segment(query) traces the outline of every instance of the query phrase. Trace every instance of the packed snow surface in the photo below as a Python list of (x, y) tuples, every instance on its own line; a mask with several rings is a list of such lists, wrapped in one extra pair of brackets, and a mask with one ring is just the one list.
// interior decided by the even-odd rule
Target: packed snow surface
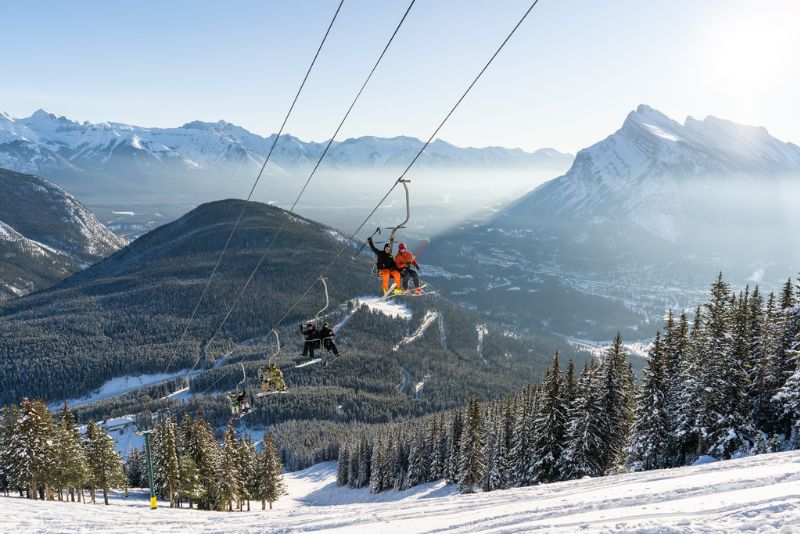
[[(67, 401), (68, 405), (72, 408), (93, 402), (110, 398), (139, 389), (168, 381), (177, 378), (185, 376), (193, 376), (199, 374), (199, 370), (193, 371), (187, 375), (186, 370), (180, 370), (170, 373), (160, 373), (135, 376), (123, 376), (114, 378), (105, 382), (101, 387), (91, 394), (79, 399), (72, 399)], [(54, 407), (61, 404), (60, 402), (54, 404)]]
[(325, 463), (285, 476), (289, 494), (276, 503), (273, 511), (262, 511), (254, 501), (251, 512), (207, 512), (185, 509), (171, 510), (162, 503), (157, 511), (149, 510), (145, 492), (133, 490), (127, 499), (115, 494), (110, 506), (31, 501), (16, 497), (0, 498), (0, 532), (93, 532), (116, 533), (141, 532), (360, 532), (402, 533), (437, 532), (766, 532), (792, 533), (800, 530), (800, 450), (682, 468), (588, 479), (463, 496), (443, 482), (425, 484), (402, 492), (387, 491), (373, 496), (368, 489), (352, 490), (335, 486), (335, 463)]
[(356, 300), (358, 305), (365, 305), (371, 310), (378, 313), (381, 313), (390, 317), (406, 319), (411, 319), (412, 313), (408, 307), (395, 301), (379, 298), (381, 297), (371, 297), (360, 297)]

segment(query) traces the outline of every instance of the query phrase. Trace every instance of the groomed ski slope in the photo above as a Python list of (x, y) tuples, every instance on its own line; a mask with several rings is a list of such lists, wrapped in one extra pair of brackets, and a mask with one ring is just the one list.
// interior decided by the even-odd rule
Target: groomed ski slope
[(627, 532), (651, 533), (694, 532), (800, 532), (800, 450), (676, 469), (582, 480), (481, 494), (459, 495), (454, 487), (432, 482), (404, 492), (387, 492), (372, 496), (367, 489), (355, 490), (335, 487), (335, 464), (327, 463), (285, 476), (290, 495), (275, 504), (275, 510), (262, 512), (256, 503), (252, 503), (258, 511), (225, 513), (167, 509), (163, 505), (156, 511), (149, 511), (144, 493), (139, 490), (127, 499), (114, 497), (110, 506), (30, 501), (14, 497), (0, 499), (0, 532), (221, 532), (363, 532), (367, 533), (464, 532)]

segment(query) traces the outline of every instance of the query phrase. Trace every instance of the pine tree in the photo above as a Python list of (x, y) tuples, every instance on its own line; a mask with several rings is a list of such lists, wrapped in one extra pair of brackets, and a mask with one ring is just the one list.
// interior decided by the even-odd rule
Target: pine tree
[(179, 478), (176, 492), (179, 505), (185, 498), (188, 502), (191, 509), (194, 503), (203, 497), (205, 490), (201, 483), (199, 470), (193, 458), (189, 454), (185, 454), (179, 457)]
[(475, 486), (480, 484), (483, 473), (483, 465), (482, 418), (481, 408), (476, 398), (472, 395), (468, 402), (460, 446), (460, 455), (458, 479), (458, 483), (462, 492), (469, 493), (473, 491)]
[(429, 455), (429, 467), (427, 481), (436, 481), (443, 477), (444, 468), (443, 461), (445, 457), (444, 455), (443, 444), (441, 437), (441, 426), (443, 423), (438, 422), (436, 417), (432, 417), (427, 428), (426, 441), (426, 449)]
[(386, 437), (379, 437), (373, 447), (372, 453), (370, 470), (371, 474), (370, 485), (370, 489), (371, 493), (376, 494), (391, 486), (388, 481), (389, 476), (388, 457), (386, 447)]
[(509, 486), (510, 471), (509, 460), (509, 454), (506, 436), (506, 426), (500, 406), (498, 406), (494, 424), (494, 431), (492, 437), (492, 452), (491, 467), (488, 474), (488, 482), (487, 486), (489, 490), (504, 489)]
[(644, 371), (644, 376), (642, 384), (638, 392), (636, 406), (636, 414), (632, 430), (629, 448), (629, 463), (633, 471), (654, 469), (666, 466), (667, 438), (667, 416), (665, 404), (667, 387), (666, 380), (666, 347), (662, 345), (660, 333), (657, 333), (652, 347), (649, 352), (649, 359)]
[(202, 489), (201, 495), (197, 500), (198, 508), (208, 510), (219, 510), (222, 506), (222, 498), (217, 480), (217, 467), (220, 462), (220, 452), (215, 439), (213, 431), (210, 426), (199, 414), (198, 417), (191, 422), (189, 431), (183, 431), (185, 452), (193, 459), (198, 471), (199, 483)]
[(337, 485), (342, 486), (347, 485), (350, 460), (349, 455), (349, 447), (345, 444), (340, 445), (337, 464)]
[(139, 488), (147, 486), (148, 482), (147, 478), (145, 454), (134, 447), (131, 450), (125, 463), (125, 472), (128, 479), (128, 486), (134, 488)]
[(172, 508), (175, 504), (175, 495), (180, 475), (179, 469), (177, 445), (175, 433), (175, 425), (171, 416), (167, 415), (157, 425), (153, 443), (153, 460), (154, 478), (160, 494), (167, 497)]
[(59, 494), (61, 489), (69, 489), (73, 502), (75, 497), (75, 491), (82, 488), (89, 472), (89, 468), (84, 450), (81, 444), (80, 432), (76, 426), (74, 416), (65, 403), (61, 413), (61, 417), (56, 429), (55, 452), (55, 460), (53, 464), (57, 469), (57, 475)]
[(612, 471), (621, 461), (624, 447), (627, 442), (632, 416), (632, 389), (633, 379), (619, 332), (606, 353), (600, 369), (601, 377), (600, 389), (603, 414), (601, 426), (604, 437), (601, 455), (599, 459), (604, 473)]
[(281, 496), (286, 494), (286, 489), (283, 479), (283, 467), (281, 464), (279, 454), (271, 433), (264, 438), (263, 447), (263, 452), (259, 457), (257, 475), (258, 482), (256, 495), (262, 502), (262, 510), (266, 509), (266, 502), (271, 510), (274, 502), (278, 500)]
[(668, 318), (666, 334), (664, 341), (666, 394), (664, 400), (667, 430), (667, 447), (666, 456), (670, 466), (683, 465), (685, 461), (685, 452), (694, 449), (694, 444), (690, 443), (686, 428), (682, 427), (681, 406), (681, 400), (687, 386), (691, 387), (692, 381), (697, 378), (692, 374), (696, 372), (695, 363), (688, 350), (689, 342), (689, 327), (687, 314), (683, 311), (676, 326), (671, 312)]
[(710, 290), (710, 300), (705, 306), (708, 311), (704, 334), (705, 366), (703, 398), (701, 416), (704, 431), (700, 433), (701, 453), (704, 447), (709, 454), (722, 458), (729, 458), (733, 452), (745, 445), (752, 430), (748, 423), (746, 391), (746, 380), (743, 376), (744, 370), (735, 352), (732, 317), (735, 313), (733, 306), (735, 302), (731, 295), (729, 286), (720, 274)]
[(356, 482), (356, 487), (361, 488), (369, 485), (370, 474), (371, 447), (365, 435), (363, 436), (358, 447), (358, 459), (359, 463), (358, 470), (358, 476)]
[(603, 475), (603, 452), (606, 446), (604, 442), (606, 435), (603, 400), (601, 385), (602, 378), (599, 367), (594, 364), (585, 367), (578, 383), (578, 394), (569, 412), (566, 444), (560, 464), (561, 478), (567, 480), (589, 476), (594, 477)]
[(89, 420), (84, 441), (84, 447), (89, 467), (89, 480), (92, 490), (92, 499), (96, 489), (102, 490), (105, 505), (108, 505), (108, 489), (123, 486), (126, 482), (126, 478), (122, 468), (122, 460), (115, 448), (115, 441), (93, 421)]
[(239, 450), (234, 431), (233, 423), (230, 423), (223, 437), (223, 447), (221, 457), (218, 463), (216, 473), (216, 477), (219, 488), (221, 509), (233, 510), (233, 502), (239, 500), (244, 492), (244, 482), (241, 474), (239, 470)]
[(12, 490), (18, 489), (21, 495), (21, 488), (14, 479), (13, 471), (15, 462), (19, 460), (12, 455), (12, 444), (17, 422), (19, 418), (19, 407), (11, 405), (3, 407), (2, 412), (2, 423), (0, 426), (0, 488), (6, 495)]
[[(237, 443), (238, 453), (238, 469), (243, 481), (243, 491), (240, 499), (247, 500), (247, 510), (250, 511), (250, 500), (257, 492), (257, 476), (256, 474), (257, 468), (256, 464), (258, 460), (255, 445), (248, 435)], [(242, 508), (241, 500), (238, 507)]]
[(527, 387), (519, 395), (516, 402), (516, 410), (512, 441), (512, 448), (510, 452), (510, 483), (522, 486), (533, 484), (535, 480), (533, 469), (535, 462), (534, 449), (533, 445), (536, 439), (535, 428), (535, 421), (539, 413), (539, 395), (534, 387)]
[(447, 462), (445, 468), (445, 476), (448, 483), (453, 484), (457, 483), (459, 470), (461, 436), (463, 432), (463, 418), (460, 410), (456, 410), (451, 419), (447, 434)]
[(543, 385), (539, 415), (535, 422), (536, 434), (536, 439), (533, 444), (536, 461), (533, 467), (536, 482), (551, 482), (560, 479), (559, 465), (564, 443), (566, 431), (566, 417), (565, 408), (562, 403), (564, 388), (560, 372), (558, 351), (553, 356), (552, 364), (546, 374), (545, 381)]
[(25, 398), (19, 411), (17, 420), (7, 444), (10, 461), (8, 468), (8, 475), (11, 485), (26, 490), (28, 498), (34, 499), (38, 496), (44, 499), (54, 455), (53, 444), (55, 425), (51, 415), (42, 401), (31, 401)]
[(425, 455), (424, 438), (421, 433), (417, 433), (412, 437), (409, 450), (408, 469), (406, 476), (405, 488), (410, 488), (425, 482), (427, 480), (426, 471), (426, 464), (431, 460)]

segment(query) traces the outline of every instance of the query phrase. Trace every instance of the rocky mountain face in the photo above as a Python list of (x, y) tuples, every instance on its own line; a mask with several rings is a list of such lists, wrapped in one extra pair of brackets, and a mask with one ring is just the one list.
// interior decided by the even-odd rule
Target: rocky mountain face
[(125, 245), (126, 241), (116, 235), (98, 221), (94, 215), (71, 195), (55, 184), (36, 176), (0, 169), (0, 300), (20, 296), (46, 287), (104, 258)]
[[(796, 268), (800, 259), (800, 238), (795, 230), (800, 222), (800, 147), (771, 137), (765, 128), (740, 125), (710, 116), (701, 121), (688, 117), (683, 125), (644, 104), (628, 115), (620, 129), (605, 139), (578, 153), (572, 167), (563, 175), (540, 186), (498, 213), (490, 222), (474, 225), (465, 224), (430, 244), (430, 261), (445, 268), (454, 276), (444, 282), (464, 299), (501, 315), (572, 336), (605, 338), (618, 326), (630, 337), (651, 335), (664, 308), (691, 306), (700, 298), (716, 272), (722, 270), (739, 284), (779, 285), (779, 278)], [(460, 290), (457, 276), (471, 276)]]

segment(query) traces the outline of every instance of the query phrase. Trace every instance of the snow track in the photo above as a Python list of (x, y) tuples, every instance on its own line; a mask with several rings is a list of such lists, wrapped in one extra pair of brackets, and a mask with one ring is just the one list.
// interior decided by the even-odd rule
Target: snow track
[(425, 484), (402, 492), (387, 491), (374, 496), (367, 489), (353, 490), (335, 486), (335, 463), (324, 463), (286, 476), (289, 495), (276, 503), (274, 510), (262, 512), (255, 502), (250, 513), (215, 513), (184, 509), (171, 510), (162, 504), (156, 512), (148, 509), (146, 491), (134, 490), (128, 500), (114, 495), (111, 506), (32, 501), (16, 497), (0, 498), (0, 532), (171, 532), (176, 531), (236, 533), (241, 532), (379, 532), (391, 533), (446, 532), (704, 532), (771, 532), (790, 533), (800, 531), (800, 450), (677, 469), (638, 473), (460, 496), (454, 487), (441, 482)]
[(404, 338), (397, 344), (393, 347), (393, 351), (397, 351), (402, 346), (410, 343), (420, 338), (432, 323), (441, 315), (437, 311), (428, 310), (425, 315), (420, 325), (412, 335)]

